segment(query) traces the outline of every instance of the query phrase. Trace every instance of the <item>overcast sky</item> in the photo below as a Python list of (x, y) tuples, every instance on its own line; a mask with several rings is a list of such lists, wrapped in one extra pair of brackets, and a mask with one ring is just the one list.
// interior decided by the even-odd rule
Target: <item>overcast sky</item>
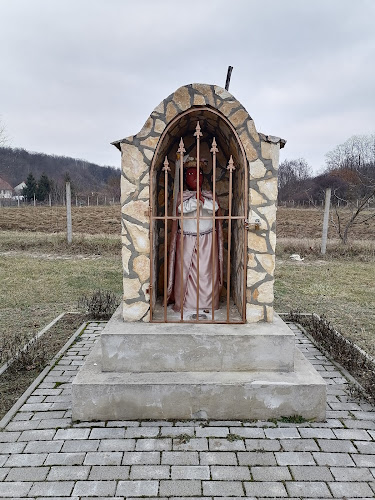
[(180, 86), (196, 82), (224, 86), (228, 64), (234, 66), (230, 91), (246, 108), (259, 131), (287, 139), (287, 144), (280, 159), (304, 157), (317, 173), (325, 165), (324, 154), (354, 134), (375, 133), (375, 0), (170, 0), (0, 0), (0, 117), (10, 139), (10, 145), (35, 151), (81, 158), (104, 165), (120, 166), (120, 153), (109, 142), (137, 133), (153, 109), (166, 97)]

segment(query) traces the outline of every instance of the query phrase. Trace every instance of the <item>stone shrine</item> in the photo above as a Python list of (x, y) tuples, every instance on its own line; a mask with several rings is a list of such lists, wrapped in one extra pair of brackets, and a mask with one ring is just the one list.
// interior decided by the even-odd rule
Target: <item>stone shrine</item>
[[(103, 331), (100, 339), (73, 383), (73, 420), (156, 419), (265, 419), (298, 414), (307, 419), (325, 420), (326, 383), (295, 346), (293, 333), (273, 311), (273, 297), (276, 233), (277, 175), (280, 149), (286, 142), (278, 137), (258, 133), (252, 119), (244, 108), (228, 91), (215, 85), (193, 84), (181, 87), (156, 107), (138, 134), (113, 143), (122, 153), (121, 199), (122, 228), (123, 302)], [(184, 162), (194, 160), (200, 177), (196, 197), (200, 191), (220, 207), (208, 217), (197, 215), (196, 255), (198, 264), (197, 309), (174, 312), (167, 290), (168, 265), (172, 257), (171, 246), (175, 234), (183, 234), (183, 220), (188, 221), (190, 215), (179, 214), (184, 186)], [(218, 307), (201, 308), (199, 300), (199, 251), (203, 256), (203, 247), (199, 225), (211, 218), (212, 254), (219, 249), (217, 231), (222, 230), (224, 244), (220, 250), (222, 274)], [(181, 300), (185, 296), (181, 284)], [(215, 290), (212, 284), (212, 305)]]

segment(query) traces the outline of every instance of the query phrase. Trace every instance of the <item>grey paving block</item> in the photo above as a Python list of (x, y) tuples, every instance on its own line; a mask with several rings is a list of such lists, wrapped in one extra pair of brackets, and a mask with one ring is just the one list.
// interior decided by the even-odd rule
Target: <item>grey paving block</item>
[(333, 476), (335, 480), (340, 482), (357, 481), (361, 482), (362, 481), (372, 481), (374, 480), (373, 476), (368, 468), (360, 467), (351, 468), (343, 467), (332, 467), (331, 470)]
[(92, 466), (89, 477), (90, 480), (125, 480), (129, 479), (129, 473), (130, 467), (122, 465), (123, 466)]
[[(332, 453), (316, 452), (312, 452), (315, 459), (318, 465), (337, 466), (346, 466), (350, 467), (355, 465), (350, 455), (346, 453)], [(354, 457), (357, 455), (353, 455), (353, 459)]]
[(170, 479), (170, 465), (133, 465), (131, 468), (130, 479)]
[(209, 450), (212, 451), (243, 451), (246, 449), (244, 440), (241, 439), (233, 441), (229, 441), (228, 439), (214, 438), (208, 440), (209, 442)]
[(119, 481), (116, 492), (116, 496), (129, 497), (156, 497), (158, 494), (158, 487), (159, 483), (155, 480), (150, 480), (146, 481)]
[(237, 454), (239, 465), (276, 465), (276, 461), (274, 453), (270, 452), (238, 452)]
[(292, 428), (275, 428), (265, 429), (265, 434), (267, 438), (272, 439), (300, 439), (301, 437), (299, 433), (297, 428), (290, 427)]
[(151, 427), (171, 427), (173, 426), (173, 422), (172, 422), (160, 420), (158, 421), (144, 421), (140, 422), (141, 427), (142, 426)]
[(352, 458), (354, 461), (356, 466), (363, 467), (375, 467), (375, 455), (365, 454), (354, 454), (353, 453)]
[(15, 481), (13, 482), (22, 481), (30, 482), (39, 481), (44, 481), (46, 478), (49, 471), (49, 467), (17, 467), (10, 470), (7, 476), (6, 481)]
[(117, 421), (108, 421), (107, 423), (107, 427), (137, 427), (141, 425), (139, 421), (130, 421), (121, 420)]
[(99, 452), (103, 451), (104, 452), (113, 451), (111, 452), (118, 451), (132, 451), (135, 449), (136, 443), (135, 439), (105, 439), (101, 440), (98, 448)]
[(224, 426), (220, 427), (221, 426), (210, 426), (206, 427), (197, 427), (196, 430), (196, 436), (199, 437), (219, 437), (225, 438), (229, 433), (229, 428)]
[(116, 481), (77, 481), (75, 484), (72, 495), (80, 497), (88, 497), (92, 496), (96, 497), (101, 496), (107, 497), (111, 497), (115, 495), (116, 487)]
[(358, 429), (334, 429), (333, 431), (337, 438), (339, 439), (358, 440), (362, 440), (369, 441), (372, 439), (368, 432), (364, 430)]
[(108, 428), (93, 428), (91, 431), (89, 438), (92, 439), (123, 439), (125, 436), (125, 428), (115, 427), (110, 428), (106, 427)]
[(245, 466), (211, 466), (211, 476), (213, 480), (226, 480), (230, 481), (243, 480), (249, 480), (251, 479), (249, 467)]
[(206, 438), (193, 438), (185, 442), (184, 441), (174, 437), (173, 442), (173, 450), (180, 451), (178, 450), (199, 451), (204, 451), (208, 450), (208, 439)]
[(361, 498), (368, 497), (373, 498), (373, 492), (369, 486), (369, 485), (364, 482), (333, 482), (328, 484), (335, 498), (345, 498), (343, 497), (352, 498)]
[[(0, 470), (0, 481), (3, 481), (7, 475), (11, 470), (10, 468), (6, 467), (1, 467)], [(19, 470), (21, 469), (17, 469), (15, 470)]]
[[(134, 427), (126, 429), (125, 434), (125, 438), (152, 438), (158, 436), (159, 432), (159, 427), (146, 427), (143, 426), (139, 427)], [(166, 427), (162, 429), (161, 435), (166, 436), (173, 435), (173, 432), (169, 433), (168, 430), (172, 431), (176, 429), (174, 428)], [(182, 434), (178, 433), (176, 430), (176, 434)]]
[(45, 461), (45, 465), (82, 465), (85, 457), (85, 453), (65, 453), (59, 452), (61, 453), (49, 453)]
[(328, 467), (320, 466), (290, 466), (290, 472), (292, 473), (294, 480), (299, 481), (331, 481), (334, 479)]
[(0, 432), (0, 443), (13, 442), (17, 441), (17, 440), (21, 434), (21, 432)]
[(340, 440), (339, 439), (333, 440), (326, 440), (318, 439), (319, 446), (323, 452), (336, 452), (353, 453), (357, 453), (357, 450), (350, 440)]
[[(265, 435), (265, 431), (263, 428), (251, 427), (230, 427), (230, 434), (235, 435), (237, 435), (244, 438), (253, 439), (264, 439)], [(266, 429), (269, 430), (271, 429)]]
[(373, 441), (354, 441), (354, 444), (359, 451), (360, 453), (367, 454), (375, 454), (375, 442)]
[(77, 452), (92, 451), (96, 451), (98, 450), (100, 441), (98, 440), (69, 440), (65, 441), (61, 450), (63, 452)]
[(311, 427), (307, 428), (299, 428), (299, 432), (303, 438), (311, 438), (330, 439), (335, 439), (336, 437), (332, 430), (331, 429), (323, 428), (316, 428)]
[(4, 443), (0, 443), (0, 454), (23, 453), (22, 452), (26, 446), (26, 442), (2, 442)]
[(198, 479), (205, 480), (210, 479), (210, 471), (209, 466), (175, 466), (177, 465), (171, 467), (171, 479), (177, 479), (175, 480), (184, 479)]
[(346, 419), (342, 421), (346, 428), (354, 428), (363, 429), (367, 430), (373, 439), (374, 439), (374, 437), (373, 433), (374, 433), (373, 429), (375, 429), (375, 421), (365, 420)]
[(120, 465), (122, 460), (123, 456), (122, 452), (102, 452), (87, 452), (86, 456), (84, 460), (84, 465)]
[(248, 451), (279, 451), (281, 448), (281, 444), (279, 440), (275, 439), (245, 439), (245, 444), (247, 452)]
[(161, 456), (160, 458), (161, 453), (159, 451), (155, 452), (124, 452), (123, 456), (122, 465), (143, 464), (160, 464)]
[(179, 465), (199, 465), (199, 461), (198, 452), (194, 451), (190, 451), (182, 452), (177, 451), (171, 452), (165, 451), (162, 453), (161, 462), (162, 464)]
[(282, 439), (280, 442), (283, 450), (288, 451), (319, 451), (319, 447), (314, 439)]
[(37, 466), (41, 466), (44, 462), (48, 454), (41, 454), (16, 454), (10, 455), (5, 464), (6, 467), (20, 467)]
[(203, 495), (210, 496), (226, 497), (227, 496), (237, 496), (239, 497), (244, 496), (244, 490), (242, 484), (242, 482), (238, 481), (203, 481), (202, 484), (203, 491)]
[(61, 419), (46, 419), (40, 420), (38, 425), (38, 429), (55, 429), (58, 427), (62, 428), (66, 428), (71, 426), (71, 418), (63, 418)]
[(266, 466), (260, 467), (256, 466), (251, 468), (251, 473), (254, 481), (272, 481), (270, 482), (279, 481), (283, 481), (292, 479), (291, 475), (287, 467), (277, 466)]
[(172, 438), (167, 438), (155, 439), (149, 438), (151, 439), (137, 439), (135, 451), (153, 451), (172, 450)]
[(278, 464), (283, 466), (294, 465), (315, 465), (315, 462), (311, 453), (312, 452), (275, 452), (275, 457)]
[[(39, 424), (39, 421), (23, 420), (18, 418), (16, 422), (16, 420), (11, 421), (6, 427), (5, 431), (23, 431), (26, 429), (32, 430), (37, 428)], [(19, 413), (15, 416), (18, 417), (23, 414)]]
[(29, 493), (29, 496), (42, 497), (65, 497), (70, 496), (74, 485), (73, 481), (53, 481), (49, 482), (42, 482), (34, 483)]
[(200, 461), (201, 465), (237, 465), (237, 458), (235, 452), (200, 452)]
[(282, 497), (287, 497), (288, 495), (284, 485), (280, 482), (271, 482), (273, 481), (265, 482), (258, 482), (254, 481), (252, 482), (245, 482), (244, 485), (245, 491), (247, 496), (254, 497), (267, 497), (271, 498)]
[(297, 481), (293, 482), (286, 482), (285, 484), (288, 492), (290, 496), (300, 497), (307, 498), (331, 498), (331, 494), (328, 488), (326, 483), (317, 481), (315, 482), (300, 482)]
[(58, 452), (62, 449), (63, 441), (29, 441), (23, 452), (24, 453), (47, 453)]
[(32, 486), (33, 482), (4, 482), (0, 484), (0, 497), (26, 497)]
[(69, 429), (61, 429), (57, 430), (56, 434), (54, 439), (59, 440), (84, 440), (88, 439), (90, 433), (90, 429), (80, 428), (71, 428)]
[(90, 466), (52, 466), (47, 478), (48, 481), (57, 481), (78, 480), (83, 480), (87, 479), (90, 470)]

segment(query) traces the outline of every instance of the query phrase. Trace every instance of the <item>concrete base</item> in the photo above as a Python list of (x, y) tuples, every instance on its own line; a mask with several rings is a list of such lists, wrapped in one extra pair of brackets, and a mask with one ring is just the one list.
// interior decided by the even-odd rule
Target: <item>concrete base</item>
[(124, 323), (117, 312), (102, 332), (101, 337), (73, 382), (72, 388), (73, 406), (73, 420), (190, 419), (265, 419), (296, 415), (319, 421), (325, 419), (326, 395), (326, 383), (294, 345), (294, 335), (278, 316), (273, 323), (261, 323), (248, 325), (164, 324)]
[(72, 384), (73, 409), (72, 420), (88, 421), (93, 420), (171, 419), (266, 419), (284, 416), (300, 415), (306, 419), (325, 420), (326, 392), (326, 385), (324, 381), (297, 348), (295, 354), (295, 371), (287, 373), (283, 372), (195, 372), (117, 373), (102, 372), (100, 367), (101, 363), (101, 346), (98, 342)]

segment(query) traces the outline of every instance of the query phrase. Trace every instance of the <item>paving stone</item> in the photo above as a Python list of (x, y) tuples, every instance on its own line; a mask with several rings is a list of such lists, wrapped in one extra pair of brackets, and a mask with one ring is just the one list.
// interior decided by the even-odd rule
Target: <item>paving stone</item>
[(173, 423), (168, 421), (144, 421), (146, 422), (141, 422), (141, 426), (152, 427), (172, 427), (173, 425)]
[(218, 427), (210, 426), (208, 427), (197, 427), (196, 430), (196, 436), (199, 437), (219, 437), (225, 438), (229, 433), (229, 428), (224, 426), (223, 427), (217, 426)]
[(359, 440), (363, 440), (367, 441), (372, 439), (370, 435), (364, 430), (356, 429), (334, 429), (333, 431), (335, 435), (336, 435), (338, 439)]
[[(220, 497), (227, 496), (236, 496), (240, 497), (244, 495), (244, 492), (242, 484), (240, 481), (214, 481), (203, 481), (202, 484), (203, 491), (203, 495), (210, 496), (216, 496)], [(199, 484), (200, 489), (200, 481)]]
[(158, 494), (158, 481), (154, 480), (149, 480), (147, 481), (119, 481), (116, 492), (116, 496), (129, 497), (156, 497)]
[(160, 464), (160, 451), (154, 452), (124, 452), (123, 456), (122, 465), (141, 464)]
[(251, 480), (250, 472), (249, 468), (245, 466), (211, 466), (211, 476), (213, 480)]
[(375, 420), (375, 411), (370, 412), (366, 411), (353, 411), (351, 412), (356, 419), (363, 420)]
[(86, 456), (84, 460), (84, 465), (120, 465), (122, 460), (123, 456), (122, 452), (102, 452), (87, 452)]
[[(159, 427), (132, 427), (134, 428), (130, 428), (126, 429), (125, 434), (125, 438), (142, 438), (154, 437), (158, 436), (159, 432)], [(168, 433), (169, 427), (167, 427), (163, 429), (161, 435), (169, 435)], [(176, 434), (181, 434), (181, 431), (180, 433), (176, 432)], [(170, 429), (174, 431), (174, 428)], [(193, 436), (193, 431), (192, 434)]]
[(5, 443), (16, 442), (17, 440), (21, 434), (21, 432), (0, 432), (0, 443)]
[(162, 453), (161, 462), (162, 464), (177, 465), (199, 465), (199, 461), (198, 452), (194, 451), (195, 452), (186, 451), (188, 452), (180, 452), (176, 451), (172, 452), (165, 451)]
[(333, 482), (328, 484), (335, 498), (345, 498), (343, 497), (352, 498), (356, 498), (373, 497), (373, 493), (370, 487), (366, 483), (362, 482)]
[(357, 467), (353, 468), (341, 467), (332, 467), (331, 470), (333, 476), (336, 481), (341, 481), (345, 482), (350, 481), (373, 481), (372, 474), (368, 468)]
[(24, 412), (28, 412), (45, 411), (52, 407), (52, 403), (50, 402), (46, 403), (42, 402), (44, 403), (26, 403), (21, 407), (19, 411)]
[(48, 467), (19, 467), (11, 469), (7, 476), (6, 481), (15, 481), (13, 482), (22, 481), (30, 482), (39, 481), (44, 481), (46, 478), (49, 471)]
[(0, 444), (0, 454), (20, 453), (22, 453), (22, 452), (26, 446), (26, 442), (5, 442), (1, 443)]
[(59, 452), (61, 453), (49, 453), (45, 461), (45, 465), (82, 465), (85, 458), (85, 453), (65, 453)]
[(170, 465), (133, 465), (131, 468), (130, 479), (170, 479)]
[(8, 459), (5, 463), (5, 467), (20, 467), (37, 466), (41, 466), (45, 460), (48, 454), (37, 454), (16, 454), (10, 455)]
[(294, 480), (299, 481), (330, 481), (334, 479), (328, 467), (320, 466), (290, 466), (290, 472), (292, 473)]
[(177, 479), (175, 480), (184, 479), (210, 479), (210, 470), (208, 466), (204, 466), (172, 466), (171, 471), (171, 479)]
[(296, 482), (286, 482), (285, 484), (289, 495), (297, 497), (301, 497), (306, 498), (306, 497), (317, 498), (331, 498), (331, 495), (326, 483), (317, 481), (315, 482)]
[(135, 449), (136, 442), (135, 439), (105, 439), (100, 441), (99, 447), (99, 451), (131, 451)]
[(353, 454), (352, 457), (354, 461), (356, 466), (363, 467), (375, 467), (375, 455), (365, 454)]
[[(0, 481), (3, 481), (7, 475), (11, 470), (10, 468), (6, 467), (7, 468), (1, 467), (0, 470)], [(22, 470), (20, 469), (14, 469), (17, 470)]]
[(126, 429), (117, 427), (110, 428), (106, 427), (108, 428), (93, 428), (91, 431), (89, 438), (92, 439), (123, 439), (125, 436), (125, 430)]
[(286, 451), (319, 451), (319, 447), (314, 439), (283, 439), (280, 441), (282, 448)]
[(336, 452), (353, 453), (357, 453), (356, 447), (348, 440), (324, 440), (318, 439), (319, 446), (323, 452)]
[(76, 481), (73, 491), (73, 496), (85, 497), (92, 496), (96, 497), (101, 496), (109, 497), (114, 496), (116, 489), (116, 481)]
[(237, 451), (237, 450), (241, 451), (245, 450), (245, 444), (244, 440), (240, 440), (230, 441), (228, 439), (214, 438), (210, 438), (208, 439), (209, 443), (209, 450), (212, 451)]
[(254, 481), (283, 481), (292, 479), (291, 475), (287, 467), (278, 466), (274, 466), (268, 467), (266, 466), (260, 467), (254, 466), (256, 467), (251, 467), (251, 473), (253, 477)]
[(107, 423), (107, 427), (136, 427), (140, 426), (140, 422), (136, 421), (125, 421), (121, 420), (119, 421), (108, 421)]
[(172, 442), (171, 438), (162, 438), (160, 439), (138, 439), (136, 443), (136, 451), (153, 451), (172, 450)]
[(90, 466), (52, 466), (47, 478), (48, 481), (56, 481), (77, 480), (83, 480), (87, 479), (90, 470)]
[[(318, 465), (337, 466), (346, 466), (350, 467), (355, 465), (350, 455), (346, 453), (332, 453), (316, 452), (312, 452), (315, 459)], [(353, 459), (354, 457), (357, 455), (353, 455)]]
[(297, 429), (295, 428), (272, 428), (270, 429), (265, 429), (265, 434), (267, 438), (272, 439), (300, 439), (301, 437)]
[(237, 454), (239, 465), (276, 465), (276, 461), (274, 453), (268, 452), (238, 452)]
[(178, 450), (199, 451), (204, 451), (208, 450), (208, 442), (207, 438), (193, 438), (187, 441), (188, 442), (183, 442), (179, 439), (174, 438), (173, 441), (173, 450), (180, 451)]
[(72, 428), (70, 429), (61, 429), (57, 430), (56, 434), (54, 439), (59, 440), (84, 440), (88, 439), (90, 433), (89, 429), (76, 428)]
[(69, 440), (65, 441), (61, 450), (63, 452), (76, 452), (93, 451), (97, 451), (99, 446), (100, 441), (98, 440)]
[(366, 441), (354, 441), (354, 444), (359, 451), (360, 453), (367, 454), (375, 454), (375, 442), (373, 441), (370, 442)]
[(62, 449), (63, 441), (29, 441), (23, 452), (24, 453), (47, 453), (58, 452)]
[(237, 458), (235, 452), (200, 452), (200, 463), (203, 465), (237, 465)]
[[(261, 428), (253, 427), (230, 427), (230, 434), (235, 435), (237, 435), (244, 438), (255, 439), (264, 439), (265, 435), (265, 431)], [(271, 429), (266, 429), (269, 430)]]
[(26, 497), (32, 486), (33, 482), (4, 482), (0, 484), (0, 497)]
[(90, 480), (125, 480), (129, 479), (129, 473), (130, 467), (122, 465), (121, 466), (117, 465), (118, 466), (92, 466), (89, 477)]
[(280, 482), (258, 482), (255, 481), (251, 482), (244, 482), (245, 491), (247, 496), (264, 497), (276, 498), (277, 497), (287, 497), (288, 495), (284, 485)]
[(71, 418), (65, 418), (63, 419), (48, 419), (40, 420), (38, 425), (38, 429), (55, 429), (58, 427), (62, 428), (66, 428), (71, 426)]
[(247, 451), (279, 451), (281, 448), (281, 444), (279, 440), (275, 439), (245, 439), (245, 444)]
[(309, 452), (275, 452), (275, 457), (278, 465), (282, 465), (286, 466), (291, 465), (315, 465), (315, 462), (311, 453)]
[(331, 429), (321, 428), (299, 428), (299, 432), (303, 438), (310, 438), (331, 439), (335, 439), (336, 437), (332, 430)]
[(342, 421), (346, 428), (356, 428), (368, 430), (369, 433), (374, 440), (375, 435), (374, 437), (375, 432), (368, 429), (375, 429), (375, 421), (365, 420), (346, 419)]
[(34, 483), (29, 493), (29, 496), (42, 497), (57, 497), (61, 496), (63, 497), (70, 496), (74, 485), (73, 481), (53, 481), (49, 482), (42, 482)]
[[(18, 419), (17, 421), (11, 421), (6, 427), (6, 431), (22, 431), (26, 429), (37, 429), (38, 423), (39, 425), (39, 421), (34, 421)], [(20, 415), (22, 414), (18, 414), (16, 415)]]

